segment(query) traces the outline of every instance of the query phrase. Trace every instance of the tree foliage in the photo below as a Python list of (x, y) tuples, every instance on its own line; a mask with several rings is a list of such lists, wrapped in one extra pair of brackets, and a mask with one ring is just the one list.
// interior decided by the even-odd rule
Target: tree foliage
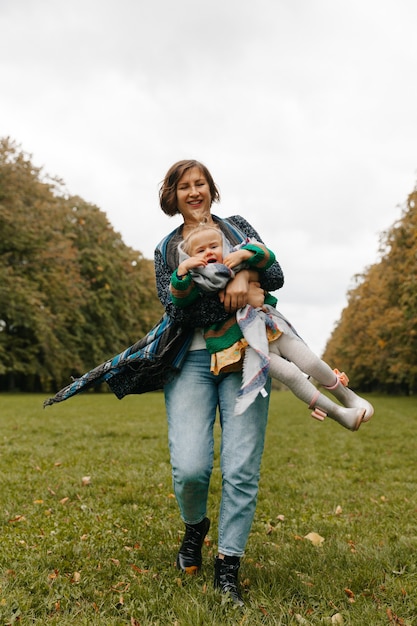
[(31, 158), (9, 139), (1, 139), (0, 147), (0, 389), (12, 388), (46, 390), (68, 383), (71, 375), (77, 376), (133, 343), (147, 331), (161, 315), (161, 306), (156, 296), (153, 262), (144, 258), (141, 253), (127, 247), (99, 208), (64, 192), (62, 181), (50, 178), (31, 163)]
[(377, 390), (401, 393), (417, 393), (417, 187), (409, 196), (400, 219), (382, 235), (380, 248), (381, 260), (368, 268), (364, 274), (356, 277), (356, 286), (348, 293), (348, 303), (327, 345), (323, 357), (327, 362), (336, 364), (339, 369), (345, 369), (356, 386), (364, 390)]

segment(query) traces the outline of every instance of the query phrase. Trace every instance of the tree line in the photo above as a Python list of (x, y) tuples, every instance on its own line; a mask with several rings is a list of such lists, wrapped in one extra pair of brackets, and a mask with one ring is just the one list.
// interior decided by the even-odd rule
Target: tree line
[(25, 154), (16, 143), (4, 137), (0, 142), (0, 390), (53, 391), (70, 382), (72, 376), (78, 376), (136, 341), (148, 331), (161, 315), (162, 309), (156, 294), (153, 262), (124, 244), (119, 234), (113, 229), (104, 212), (77, 196), (68, 195), (61, 180), (50, 177), (32, 164), (30, 155)]
[(339, 369), (344, 368), (357, 388), (366, 391), (376, 390), (388, 393), (413, 394), (417, 393), (417, 186), (409, 195), (399, 220), (380, 237), (380, 260), (367, 268), (364, 273), (356, 276), (354, 286), (348, 293), (348, 302), (327, 344), (323, 357), (327, 362), (336, 364)]
[[(146, 333), (161, 316), (162, 309), (156, 294), (153, 262), (126, 245), (98, 207), (66, 192), (63, 181), (49, 176), (32, 164), (31, 157), (9, 138), (0, 139), (0, 390), (54, 391), (136, 341)], [(355, 277), (354, 287), (348, 292), (348, 302), (327, 343), (323, 358), (348, 373), (354, 388), (360, 390), (411, 394), (417, 392), (417, 187), (409, 195), (399, 220), (380, 237), (380, 260)]]

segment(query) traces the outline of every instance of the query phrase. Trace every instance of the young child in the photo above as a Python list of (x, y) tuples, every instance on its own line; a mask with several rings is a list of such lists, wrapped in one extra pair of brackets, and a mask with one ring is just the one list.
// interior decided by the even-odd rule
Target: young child
[[(243, 380), (236, 404), (236, 413), (241, 414), (263, 388), (268, 373), (289, 387), (293, 393), (313, 410), (312, 416), (322, 421), (327, 415), (349, 430), (356, 431), (362, 423), (370, 419), (374, 411), (372, 405), (349, 389), (347, 376), (333, 369), (311, 351), (288, 321), (274, 307), (276, 299), (266, 293), (264, 306), (260, 307), (248, 305), (226, 320), (203, 330), (207, 348), (212, 355), (211, 369), (215, 374), (241, 366), (241, 360), (244, 355)], [(248, 241), (223, 255), (223, 251), (229, 247), (220, 230), (212, 226), (201, 225), (192, 231), (180, 246), (180, 262), (176, 271), (172, 274), (170, 287), (172, 300), (177, 307), (187, 307), (199, 297), (200, 291), (217, 293), (224, 287), (235, 272), (245, 268), (261, 270), (270, 266), (276, 260), (273, 252), (257, 241)], [(312, 377), (334, 395), (344, 406), (339, 405), (320, 392), (308, 379), (305, 374)]]

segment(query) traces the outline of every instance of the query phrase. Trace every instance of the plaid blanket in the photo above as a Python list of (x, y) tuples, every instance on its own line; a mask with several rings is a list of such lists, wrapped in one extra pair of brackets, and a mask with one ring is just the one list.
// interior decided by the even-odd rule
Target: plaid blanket
[(139, 394), (163, 388), (164, 384), (180, 369), (192, 338), (193, 329), (186, 330), (171, 320), (165, 313), (160, 321), (151, 329), (147, 335), (131, 346), (83, 375), (59, 391), (55, 395), (44, 402), (44, 407), (63, 401), (81, 392), (105, 382), (116, 396), (120, 399), (129, 394)]

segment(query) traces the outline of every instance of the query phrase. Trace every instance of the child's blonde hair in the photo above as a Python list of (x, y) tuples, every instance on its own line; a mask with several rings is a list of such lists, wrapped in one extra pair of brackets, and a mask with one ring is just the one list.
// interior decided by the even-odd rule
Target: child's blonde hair
[(223, 239), (221, 230), (216, 226), (205, 224), (200, 224), (194, 228), (186, 237), (182, 243), (181, 247), (184, 252), (189, 255), (192, 245), (192, 239), (201, 232), (207, 231), (208, 230), (212, 230), (216, 232), (220, 239), (223, 244)]

